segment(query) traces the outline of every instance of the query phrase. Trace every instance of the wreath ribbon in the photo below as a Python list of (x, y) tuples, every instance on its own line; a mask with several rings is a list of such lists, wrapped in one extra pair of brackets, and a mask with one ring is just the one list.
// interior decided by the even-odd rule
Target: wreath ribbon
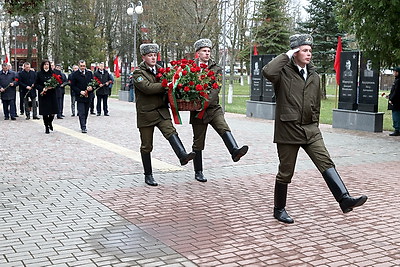
[[(172, 82), (173, 86), (168, 89), (168, 95), (169, 101), (171, 108), (173, 116), (174, 122), (176, 124), (182, 124), (182, 122), (179, 113), (176, 99), (175, 92), (177, 86), (180, 78), (181, 76), (182, 69), (183, 68), (179, 67), (176, 72), (172, 79)], [(175, 78), (176, 73), (177, 74), (179, 75), (179, 78)]]

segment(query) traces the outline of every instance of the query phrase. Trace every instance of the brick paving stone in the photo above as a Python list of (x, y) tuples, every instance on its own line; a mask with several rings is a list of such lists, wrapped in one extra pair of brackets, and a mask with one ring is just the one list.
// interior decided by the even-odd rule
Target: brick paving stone
[[(365, 205), (348, 214), (342, 214), (320, 175), (304, 151), (300, 151), (295, 175), (289, 187), (287, 209), (295, 220), (295, 224), (287, 225), (278, 222), (272, 217), (274, 180), (277, 167), (276, 146), (272, 143), (273, 121), (250, 118), (235, 114), (226, 114), (226, 118), (239, 145), (246, 144), (250, 147), (249, 153), (236, 164), (232, 161), (220, 137), (211, 128), (207, 135), (207, 144), (203, 153), (204, 173), (208, 179), (208, 183), (199, 183), (194, 180), (192, 163), (181, 167), (168, 142), (155, 130), (153, 157), (178, 168), (174, 170), (154, 169), (154, 176), (159, 183), (157, 188), (144, 185), (141, 163), (112, 148), (116, 146), (137, 153), (141, 143), (136, 125), (134, 104), (110, 99), (110, 117), (89, 116), (87, 136), (80, 136), (77, 117), (69, 118), (69, 108), (65, 109), (66, 119), (54, 121), (55, 131), (48, 135), (43, 134), (43, 122), (27, 121), (20, 117), (14, 122), (0, 120), (0, 152), (3, 159), (0, 163), (0, 252), (0, 266), (50, 266), (52, 262), (61, 266), (400, 266), (400, 257), (397, 251), (400, 243), (399, 209), (392, 209), (400, 204), (398, 196), (400, 177), (392, 174), (397, 172), (400, 138), (389, 138), (386, 133), (369, 133), (337, 129), (321, 124), (324, 140), (351, 195), (367, 194), (370, 198)], [(186, 148), (190, 149), (192, 136), (187, 112), (182, 112), (183, 125), (175, 126)], [(26, 153), (26, 147), (30, 148), (38, 159), (33, 165)], [(105, 144), (89, 142), (89, 138), (95, 138)], [(25, 132), (30, 132), (30, 138), (26, 139)], [(68, 96), (65, 107), (69, 107)]]

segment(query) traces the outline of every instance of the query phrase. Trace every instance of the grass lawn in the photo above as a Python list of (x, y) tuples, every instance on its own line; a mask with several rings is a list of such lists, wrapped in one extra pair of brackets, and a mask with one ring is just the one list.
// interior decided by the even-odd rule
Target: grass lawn
[[(226, 84), (225, 89), (225, 108), (227, 112), (243, 114), (246, 114), (246, 101), (250, 99), (250, 91), (249, 86), (247, 82), (247, 76), (244, 77), (244, 84), (242, 87), (239, 82), (238, 75), (235, 79), (233, 86), (233, 103), (229, 104), (228, 102), (229, 80), (229, 76), (227, 76)], [(328, 86), (327, 91), (328, 98), (324, 100), (323, 99), (321, 104), (320, 123), (327, 124), (332, 124), (333, 109), (337, 108), (336, 90), (334, 86)], [(380, 96), (383, 91), (379, 93), (379, 97), (378, 112), (384, 112), (384, 124), (383, 126), (384, 130), (390, 131), (393, 130), (392, 123), (391, 115), (391, 111), (387, 110), (387, 99)], [(117, 78), (114, 84), (111, 97), (118, 98), (118, 92), (121, 87), (121, 82), (120, 78)], [(220, 104), (222, 104), (222, 91), (221, 89), (220, 98)], [(386, 95), (389, 92), (385, 91)]]

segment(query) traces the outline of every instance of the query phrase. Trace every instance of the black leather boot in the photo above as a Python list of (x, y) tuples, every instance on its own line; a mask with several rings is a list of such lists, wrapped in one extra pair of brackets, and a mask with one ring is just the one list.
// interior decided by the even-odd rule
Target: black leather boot
[(175, 153), (179, 159), (181, 165), (185, 165), (191, 160), (195, 157), (195, 152), (186, 153), (186, 151), (180, 139), (177, 134), (174, 134), (170, 136), (168, 140), (170, 143)]
[(193, 161), (195, 174), (195, 179), (198, 181), (202, 182), (206, 182), (207, 180), (204, 176), (202, 170), (203, 172), (202, 159), (202, 151), (200, 150), (195, 150), (195, 157)]
[(50, 133), (49, 128), (48, 121), (48, 117), (47, 116), (43, 116), (43, 120), (45, 127), (45, 133), (48, 134)]
[(245, 145), (240, 148), (238, 146), (231, 132), (227, 131), (221, 136), (232, 157), (232, 160), (235, 162), (239, 161), (241, 157), (245, 155), (246, 154), (248, 150), (248, 146), (246, 145)]
[(145, 183), (151, 186), (157, 186), (158, 184), (154, 179), (152, 173), (151, 157), (150, 153), (147, 153), (141, 152), (141, 156), (144, 169), (145, 181)]
[(285, 209), (287, 196), (287, 192), (288, 184), (286, 184), (280, 183), (276, 181), (275, 185), (274, 196), (274, 218), (278, 220), (279, 221), (290, 224), (295, 222), (294, 221), (286, 211)]
[(325, 171), (322, 174), (325, 180), (325, 181), (336, 200), (339, 204), (344, 214), (351, 211), (356, 207), (363, 205), (367, 200), (367, 196), (363, 195), (357, 198), (351, 197), (342, 180), (337, 172), (335, 168), (330, 168)]
[(54, 115), (50, 115), (48, 118), (48, 122), (49, 128), (52, 132), (53, 131), (53, 127), (52, 123), (54, 119)]

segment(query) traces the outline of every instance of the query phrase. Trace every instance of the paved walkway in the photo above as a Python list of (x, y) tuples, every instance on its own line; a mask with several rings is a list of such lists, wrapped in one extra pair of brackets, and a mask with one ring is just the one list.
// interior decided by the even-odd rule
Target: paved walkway
[[(70, 109), (66, 108), (65, 119), (54, 121), (54, 132), (48, 135), (44, 134), (43, 121), (26, 120), (21, 116), (15, 121), (0, 121), (0, 266), (229, 266), (400, 266), (400, 196), (400, 138), (388, 136), (388, 132), (371, 133), (334, 129), (327, 125), (321, 126), (326, 144), (348, 188), (353, 195), (366, 194), (370, 197), (365, 206), (343, 215), (320, 175), (304, 152), (300, 153), (293, 183), (289, 187), (288, 210), (295, 220), (295, 224), (287, 225), (277, 222), (272, 216), (274, 179), (278, 163), (275, 146), (272, 142), (273, 122), (227, 113), (226, 117), (239, 144), (249, 144), (249, 153), (237, 163), (233, 163), (219, 136), (210, 128), (204, 153), (205, 174), (209, 181), (205, 183), (195, 182), (191, 163), (182, 168), (165, 138), (156, 130), (153, 157), (154, 175), (159, 187), (145, 186), (139, 152), (139, 137), (136, 125), (134, 104), (110, 99), (110, 117), (92, 115), (88, 120), (88, 134), (80, 134), (78, 118), (70, 116)], [(186, 112), (182, 112), (183, 125), (178, 125), (177, 129), (187, 149), (191, 147), (191, 130)], [(69, 107), (69, 95), (65, 106)]]

